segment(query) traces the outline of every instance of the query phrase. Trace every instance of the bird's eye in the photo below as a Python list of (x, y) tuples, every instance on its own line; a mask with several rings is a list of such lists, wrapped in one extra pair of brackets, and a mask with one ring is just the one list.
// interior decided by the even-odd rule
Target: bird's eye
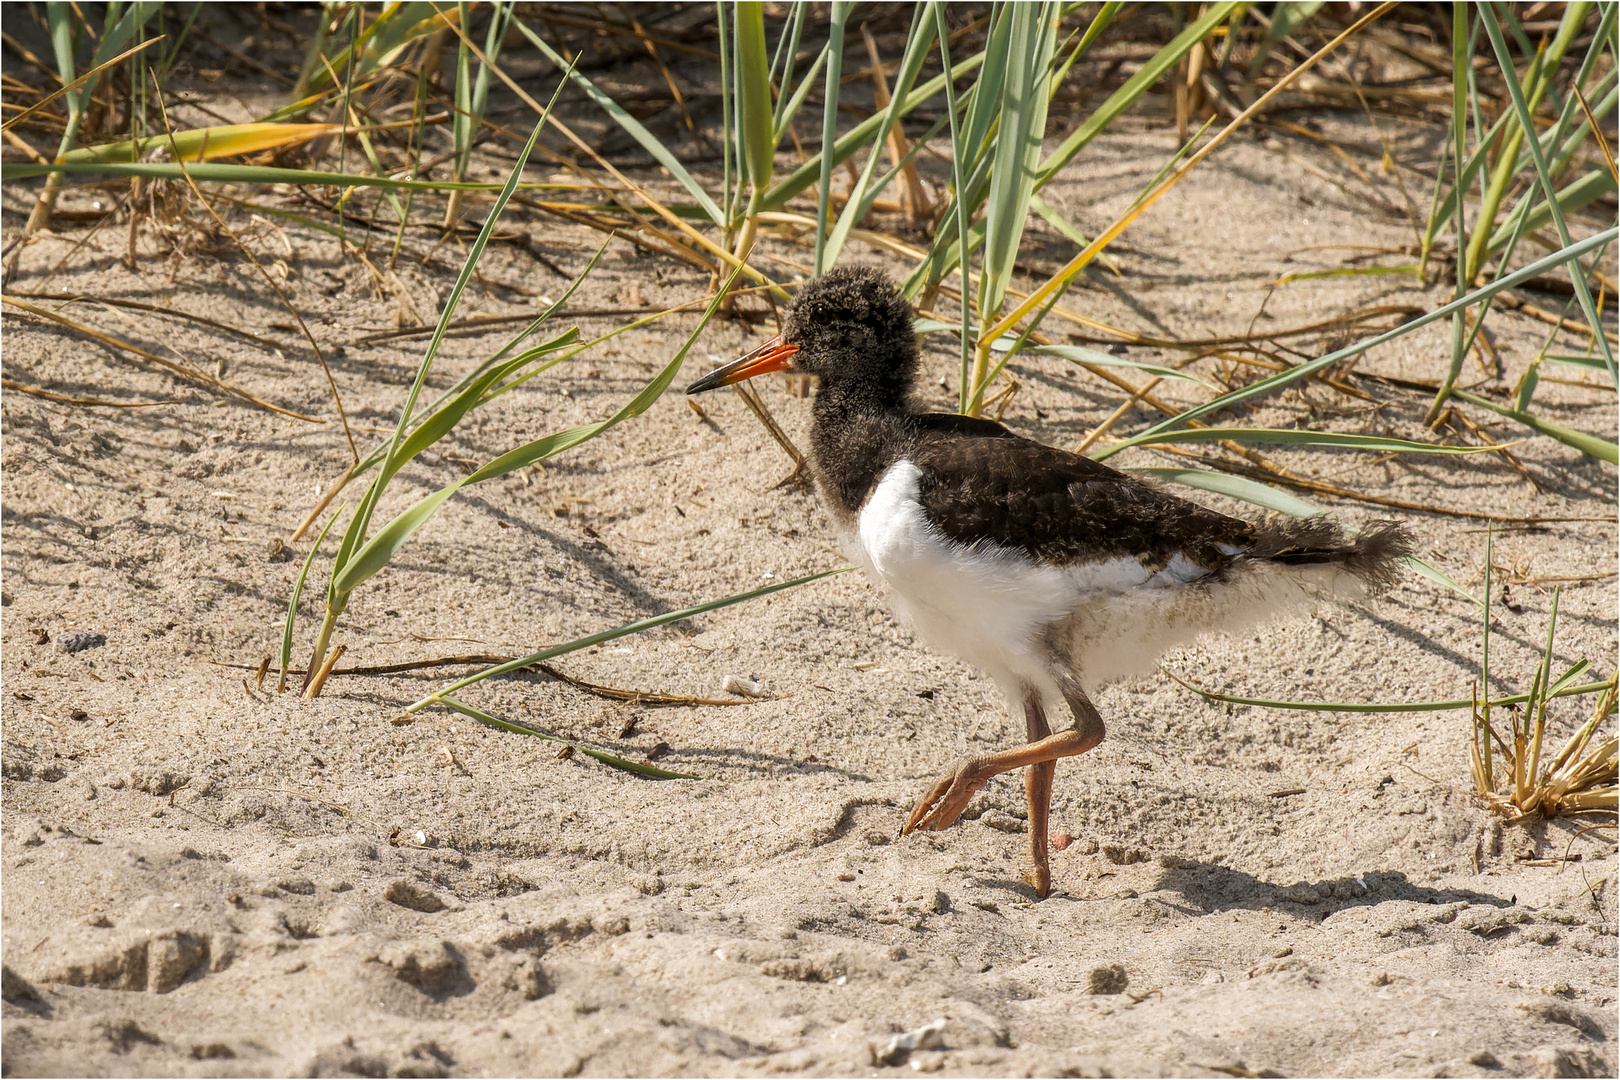
[(816, 309), (811, 314), (811, 320), (814, 324), (823, 326), (827, 325), (833, 321), (830, 313), (824, 309)]

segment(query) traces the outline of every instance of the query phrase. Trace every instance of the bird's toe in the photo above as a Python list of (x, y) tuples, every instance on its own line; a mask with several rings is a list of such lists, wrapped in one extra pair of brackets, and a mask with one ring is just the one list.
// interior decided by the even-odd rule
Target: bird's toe
[(972, 798), (987, 783), (972, 761), (966, 761), (951, 773), (941, 778), (915, 808), (902, 834), (908, 834), (918, 829), (939, 831), (948, 828), (956, 823)]

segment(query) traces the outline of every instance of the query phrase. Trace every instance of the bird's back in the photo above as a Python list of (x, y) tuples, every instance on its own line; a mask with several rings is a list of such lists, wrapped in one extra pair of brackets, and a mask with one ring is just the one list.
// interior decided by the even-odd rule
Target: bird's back
[(992, 422), (960, 417), (921, 415), (910, 457), (924, 474), (918, 496), (929, 517), (944, 535), (961, 544), (991, 543), (1021, 551), (1041, 563), (1062, 566), (1122, 558), (1135, 559), (1152, 570), (1164, 569), (1178, 554), (1194, 565), (1213, 572), (1254, 541), (1254, 528), (1246, 522), (1213, 511), (1080, 455), (1025, 439)]

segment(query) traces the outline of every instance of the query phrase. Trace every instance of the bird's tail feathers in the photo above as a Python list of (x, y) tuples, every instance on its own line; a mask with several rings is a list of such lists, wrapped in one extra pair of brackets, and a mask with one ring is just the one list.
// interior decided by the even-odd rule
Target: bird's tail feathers
[(1256, 540), (1246, 554), (1252, 558), (1292, 567), (1323, 567), (1344, 571), (1358, 579), (1369, 592), (1383, 591), (1399, 578), (1400, 560), (1413, 553), (1413, 539), (1404, 525), (1390, 520), (1375, 521), (1354, 534), (1325, 516), (1309, 518), (1281, 518), (1258, 526)]

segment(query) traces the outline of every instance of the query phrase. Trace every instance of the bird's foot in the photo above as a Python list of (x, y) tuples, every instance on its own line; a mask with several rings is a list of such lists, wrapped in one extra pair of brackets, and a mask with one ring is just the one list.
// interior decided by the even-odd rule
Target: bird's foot
[(943, 830), (956, 823), (974, 795), (984, 788), (989, 778), (983, 775), (974, 759), (966, 759), (952, 772), (939, 780), (913, 811), (901, 834), (907, 835), (916, 830)]
[(1037, 865), (1026, 871), (1023, 876), (1023, 880), (1035, 891), (1037, 899), (1044, 900), (1051, 894), (1051, 881), (1049, 867)]

